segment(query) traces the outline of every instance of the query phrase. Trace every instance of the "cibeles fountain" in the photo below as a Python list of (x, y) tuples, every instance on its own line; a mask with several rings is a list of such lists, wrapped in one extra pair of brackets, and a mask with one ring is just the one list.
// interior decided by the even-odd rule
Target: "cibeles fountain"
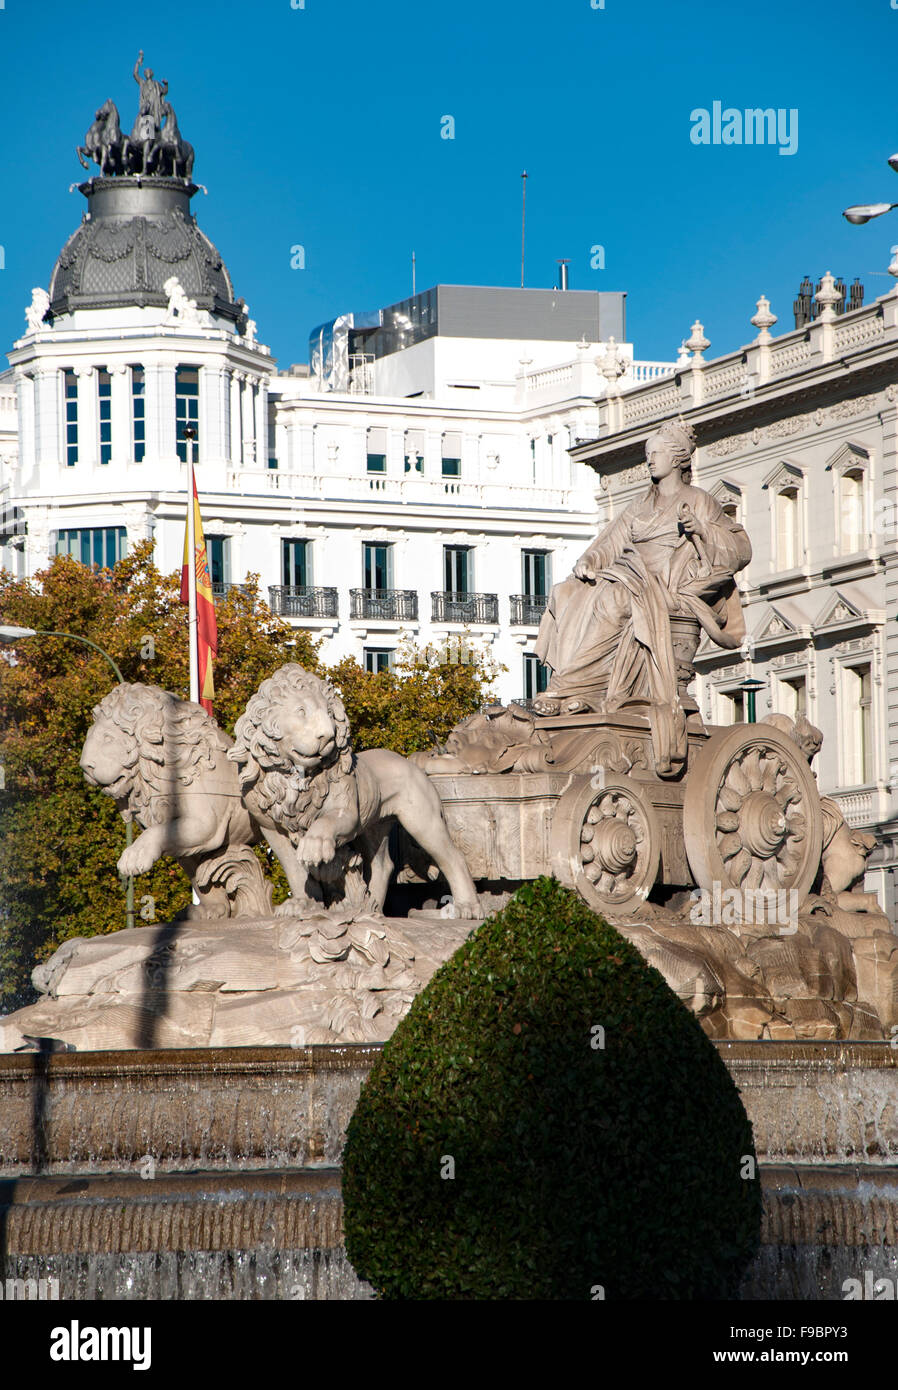
[[(383, 1042), (436, 968), (481, 918), (527, 880), (554, 873), (634, 942), (716, 1039), (867, 1040), (888, 1038), (897, 1019), (898, 943), (875, 898), (860, 887), (873, 840), (847, 826), (834, 800), (820, 796), (811, 764), (822, 736), (807, 720), (774, 715), (760, 723), (708, 728), (689, 692), (700, 633), (731, 649), (745, 638), (735, 574), (751, 559), (749, 537), (708, 494), (687, 481), (694, 443), (689, 425), (673, 420), (647, 441), (650, 491), (605, 528), (549, 599), (536, 647), (554, 673), (535, 709), (491, 707), (454, 728), (444, 748), (407, 760), (383, 749), (354, 754), (343, 704), (330, 684), (290, 664), (265, 681), (238, 722), (234, 744), (202, 709), (151, 686), (120, 686), (97, 706), (81, 759), (85, 777), (143, 829), (118, 862), (120, 873), (141, 875), (163, 855), (176, 856), (191, 878), (197, 902), (184, 922), (69, 941), (33, 973), (43, 1000), (0, 1021), (0, 1042), (9, 1051), (43, 1036), (80, 1051), (143, 1046), (186, 1047)], [(291, 893), (276, 910), (254, 845), (265, 839), (283, 867)], [(397, 871), (406, 910), (384, 912)]]
[[(536, 708), (490, 706), (453, 729), (444, 746), (406, 760), (387, 750), (356, 751), (338, 690), (294, 664), (276, 670), (250, 699), (231, 739), (200, 706), (151, 685), (122, 685), (99, 701), (80, 758), (86, 780), (141, 829), (117, 866), (139, 878), (163, 855), (177, 860), (191, 881), (194, 902), (180, 919), (67, 942), (32, 975), (40, 1000), (0, 1021), (0, 1175), (23, 1177), (2, 1208), (7, 1276), (59, 1277), (64, 1297), (365, 1297), (341, 1250), (339, 1168), (344, 1132), (366, 1073), (419, 991), (476, 927), (523, 883), (548, 873), (570, 886), (639, 948), (710, 1034), (739, 1085), (753, 1125), (766, 1193), (765, 1246), (747, 1287), (747, 1296), (837, 1296), (840, 1283), (880, 1257), (898, 1220), (887, 1167), (898, 1154), (897, 1052), (888, 1045), (898, 1027), (898, 937), (862, 881), (872, 839), (847, 827), (835, 802), (819, 793), (812, 766), (821, 735), (809, 722), (778, 717), (727, 727), (706, 726), (689, 691), (700, 638), (738, 649), (745, 635), (736, 577), (752, 555), (748, 535), (689, 476), (695, 441), (688, 422), (672, 419), (646, 441), (651, 487), (598, 536), (550, 599), (535, 649), (553, 673)], [(197, 242), (173, 201), (189, 198), (192, 155), (167, 104), (167, 87), (136, 66), (141, 111), (126, 141), (111, 103), (100, 109), (83, 150), (101, 166), (86, 193), (130, 216), (133, 199)], [(195, 283), (151, 287), (175, 316), (210, 311), (217, 298), (209, 264)], [(274, 908), (263, 845), (283, 868), (290, 895)], [(70, 274), (89, 260), (90, 223), (84, 225)]]

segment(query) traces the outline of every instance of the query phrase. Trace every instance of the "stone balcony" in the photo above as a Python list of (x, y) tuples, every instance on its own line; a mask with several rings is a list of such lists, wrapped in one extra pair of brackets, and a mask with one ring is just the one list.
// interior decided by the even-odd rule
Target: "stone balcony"
[(257, 468), (227, 469), (224, 491), (241, 496), (276, 496), (282, 500), (303, 499), (331, 502), (362, 502), (379, 506), (416, 505), (445, 509), (447, 505), (508, 510), (548, 509), (553, 511), (584, 510), (594, 507), (594, 498), (588, 488), (572, 488), (570, 484), (553, 486), (507, 481), (513, 474), (512, 460), (497, 460), (495, 468), (484, 466), (480, 477), (468, 476), (447, 478), (396, 474), (367, 474), (362, 466), (357, 473), (313, 473)]

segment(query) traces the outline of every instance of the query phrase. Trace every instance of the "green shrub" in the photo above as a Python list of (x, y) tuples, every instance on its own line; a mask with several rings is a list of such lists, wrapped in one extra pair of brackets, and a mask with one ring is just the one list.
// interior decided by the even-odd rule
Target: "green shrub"
[(545, 877), (524, 887), (443, 966), (415, 1001), (371, 1071), (348, 1129), (343, 1161), (346, 1251), (358, 1274), (388, 1299), (610, 1299), (734, 1297), (745, 1267), (759, 1246), (760, 1182), (742, 1176), (754, 1154), (751, 1127), (726, 1067), (700, 1025), (638, 951), (570, 891)]

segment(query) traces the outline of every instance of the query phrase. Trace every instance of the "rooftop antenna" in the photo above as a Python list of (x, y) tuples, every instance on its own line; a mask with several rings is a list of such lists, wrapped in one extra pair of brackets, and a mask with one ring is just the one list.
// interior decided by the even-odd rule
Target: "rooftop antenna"
[(524, 170), (521, 175), (522, 183), (522, 231), (521, 254), (521, 288), (524, 288), (525, 243), (526, 203), (526, 181), (528, 177), (526, 170)]
[(416, 259), (415, 252), (412, 251), (411, 259), (412, 267), (412, 297), (414, 297), (416, 293)]

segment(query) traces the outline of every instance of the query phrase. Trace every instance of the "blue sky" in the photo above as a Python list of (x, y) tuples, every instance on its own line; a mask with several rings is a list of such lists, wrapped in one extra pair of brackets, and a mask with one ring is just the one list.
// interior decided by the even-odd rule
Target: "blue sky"
[[(759, 294), (768, 294), (781, 332), (792, 327), (791, 303), (803, 274), (860, 275), (869, 299), (889, 291), (889, 248), (898, 241), (898, 211), (861, 229), (843, 223), (840, 209), (853, 201), (898, 200), (898, 179), (885, 162), (898, 144), (894, 95), (898, 16), (893, 0), (805, 3), (759, 0), (749, 5), (613, 0), (594, 10), (589, 0), (437, 0), (309, 0), (294, 10), (290, 0), (227, 0), (114, 6), (61, 0), (6, 0), (0, 11), (0, 109), (3, 115), (0, 304), (0, 336), (6, 346), (21, 333), (32, 285), (47, 285), (56, 256), (86, 205), (67, 187), (85, 177), (74, 155), (98, 105), (111, 95), (129, 129), (137, 107), (131, 70), (140, 47), (158, 77), (167, 77), (182, 133), (197, 148), (196, 180), (209, 187), (192, 204), (281, 365), (306, 360), (309, 329), (340, 312), (380, 307), (409, 294), (414, 249), (419, 290), (437, 282), (519, 284), (521, 171), (527, 168), (527, 286), (550, 287), (558, 256), (571, 258), (571, 287), (628, 291), (628, 335), (642, 358), (671, 358), (697, 316), (703, 321), (713, 357), (754, 336), (748, 322)], [(717, 100), (731, 108), (770, 107), (798, 111), (798, 150), (790, 157), (769, 146), (697, 146), (690, 141), (690, 113)], [(441, 117), (455, 118), (455, 140), (441, 139)], [(305, 247), (305, 270), (290, 268), (294, 245)], [(603, 246), (605, 269), (590, 268), (591, 247)]]

